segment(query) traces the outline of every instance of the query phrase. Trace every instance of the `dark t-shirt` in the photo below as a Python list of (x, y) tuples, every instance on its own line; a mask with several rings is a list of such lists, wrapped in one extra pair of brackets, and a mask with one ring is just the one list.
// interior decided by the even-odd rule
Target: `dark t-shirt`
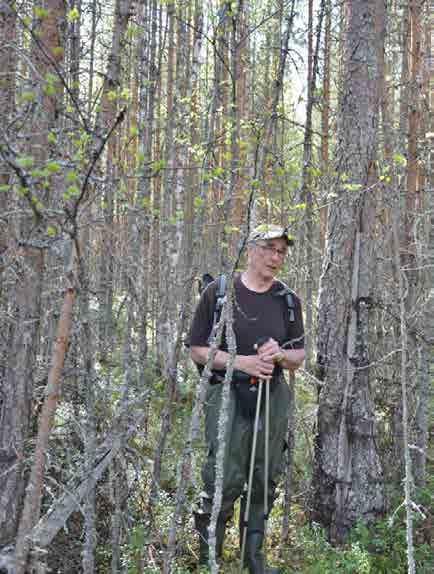
[[(240, 275), (236, 275), (235, 281), (234, 321), (233, 325), (237, 348), (237, 354), (244, 355), (256, 354), (254, 347), (255, 343), (262, 337), (271, 337), (278, 342), (281, 347), (297, 349), (303, 348), (304, 344), (302, 311), (299, 298), (293, 293), (294, 308), (294, 321), (290, 322), (289, 310), (286, 298), (282, 293), (283, 284), (276, 280), (268, 291), (259, 293), (250, 290), (243, 284)], [(213, 281), (203, 293), (196, 309), (187, 342), (188, 346), (208, 346), (208, 342), (213, 323), (216, 298), (217, 282)], [(219, 348), (224, 351), (228, 351), (224, 332), (222, 342)]]

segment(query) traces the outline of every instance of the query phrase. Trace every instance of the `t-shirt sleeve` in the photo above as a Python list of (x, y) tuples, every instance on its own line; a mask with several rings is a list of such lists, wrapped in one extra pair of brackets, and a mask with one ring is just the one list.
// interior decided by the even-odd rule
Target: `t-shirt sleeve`
[(288, 348), (296, 349), (300, 349), (304, 348), (304, 327), (303, 320), (302, 307), (301, 302), (298, 296), (294, 296), (294, 303), (295, 307), (294, 312), (294, 322), (290, 323), (290, 331)]
[(192, 322), (186, 341), (186, 346), (208, 346), (208, 340), (213, 326), (214, 312), (216, 293), (216, 283), (212, 282), (205, 290), (202, 294), (198, 304), (195, 310)]

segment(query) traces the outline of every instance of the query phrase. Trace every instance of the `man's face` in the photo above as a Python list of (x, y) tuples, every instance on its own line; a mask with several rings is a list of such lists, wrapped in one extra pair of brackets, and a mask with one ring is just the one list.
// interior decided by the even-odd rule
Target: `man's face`
[(275, 277), (282, 267), (286, 258), (288, 250), (287, 241), (283, 238), (276, 238), (278, 239), (263, 240), (259, 241), (251, 246), (249, 250), (249, 267), (263, 279), (270, 279)]

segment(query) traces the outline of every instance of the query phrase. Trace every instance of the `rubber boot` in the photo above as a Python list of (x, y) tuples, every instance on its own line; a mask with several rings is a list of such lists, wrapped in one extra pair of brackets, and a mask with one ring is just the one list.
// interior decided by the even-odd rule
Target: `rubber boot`
[[(210, 523), (210, 515), (202, 513), (194, 513), (195, 524), (195, 528), (199, 536), (199, 565), (207, 565), (209, 561), (208, 527)], [(222, 554), (226, 523), (219, 519), (218, 518), (216, 526), (216, 556), (217, 560), (221, 558)]]
[(263, 539), (264, 537), (262, 532), (256, 531), (252, 532), (248, 532), (246, 542), (246, 551), (245, 562), (250, 574), (279, 574), (280, 570), (276, 568), (271, 568), (265, 567), (264, 558), (262, 551)]
[[(239, 522), (239, 548), (241, 553), (242, 549), (242, 545), (244, 533), (244, 517), (246, 505), (246, 500), (247, 494), (244, 490), (240, 498)], [(243, 568), (247, 568), (246, 554), (245, 552), (243, 564)]]

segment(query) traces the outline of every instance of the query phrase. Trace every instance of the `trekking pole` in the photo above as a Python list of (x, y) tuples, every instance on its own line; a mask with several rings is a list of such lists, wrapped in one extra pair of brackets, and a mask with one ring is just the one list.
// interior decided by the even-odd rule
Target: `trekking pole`
[(265, 386), (265, 411), (264, 415), (265, 421), (264, 454), (264, 467), (265, 465), (264, 474), (264, 536), (263, 540), (264, 558), (265, 556), (265, 549), (268, 518), (268, 499), (269, 465), (269, 434), (270, 412), (270, 381), (266, 381)]
[(249, 516), (252, 490), (254, 468), (255, 460), (257, 439), (259, 424), (261, 402), (263, 386), (264, 382), (263, 379), (259, 379), (258, 394), (257, 399), (255, 416), (253, 437), (250, 462), (247, 497), (243, 523), (243, 534), (241, 550), (240, 567), (239, 573), (242, 574), (247, 536), (247, 528)]

